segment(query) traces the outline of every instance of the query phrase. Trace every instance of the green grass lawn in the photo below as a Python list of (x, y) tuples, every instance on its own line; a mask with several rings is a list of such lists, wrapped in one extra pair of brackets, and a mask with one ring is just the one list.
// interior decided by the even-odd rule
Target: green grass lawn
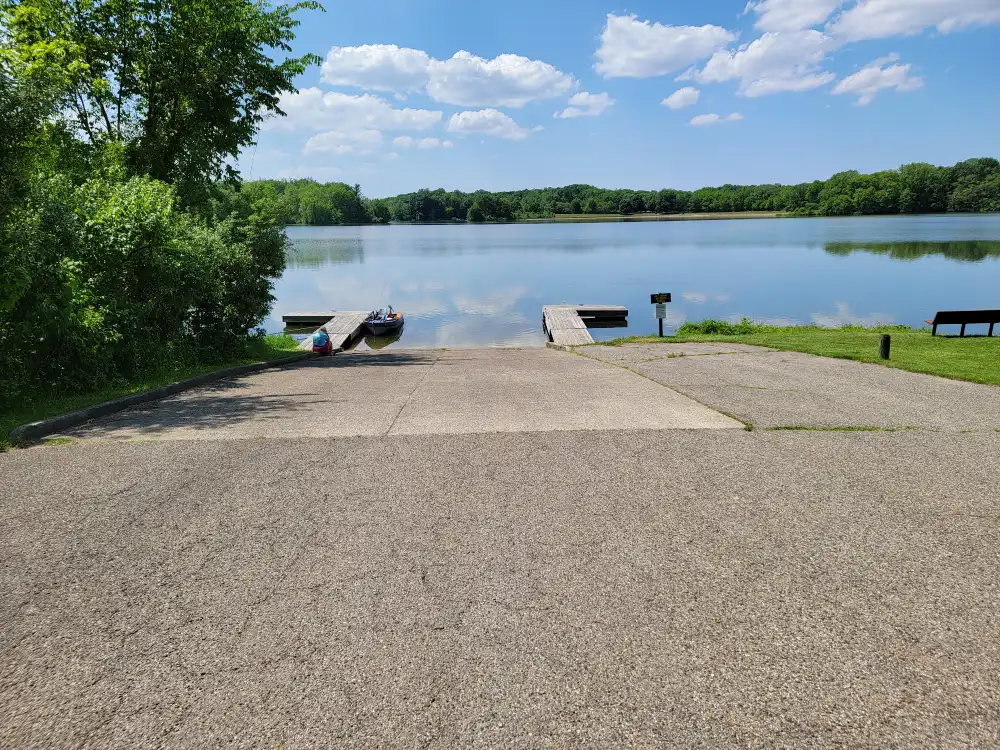
[(83, 394), (44, 396), (24, 407), (9, 411), (0, 412), (0, 451), (10, 447), (9, 433), (18, 426), (79, 409), (106, 401), (158, 387), (199, 375), (243, 364), (276, 360), (295, 354), (299, 342), (289, 336), (269, 336), (251, 340), (246, 356), (225, 362), (178, 366), (137, 381), (117, 384), (102, 390)]
[[(1000, 338), (932, 336), (929, 330), (916, 330), (898, 326), (870, 328), (852, 326), (836, 329), (824, 329), (816, 327), (775, 327), (755, 325), (746, 321), (738, 325), (721, 321), (684, 324), (675, 338), (635, 337), (614, 340), (611, 344), (636, 343), (728, 342), (748, 344), (885, 365), (905, 370), (1000, 386)], [(879, 359), (879, 338), (881, 334), (891, 334), (891, 359), (887, 362)]]

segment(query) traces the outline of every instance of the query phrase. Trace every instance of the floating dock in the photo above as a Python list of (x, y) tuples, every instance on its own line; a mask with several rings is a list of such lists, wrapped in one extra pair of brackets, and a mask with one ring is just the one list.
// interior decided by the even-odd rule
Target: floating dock
[(620, 306), (592, 305), (559, 305), (543, 307), (543, 326), (552, 343), (564, 346), (575, 346), (595, 343), (588, 330), (588, 321), (605, 325), (617, 322), (624, 323), (628, 313), (627, 308)]
[(286, 327), (292, 328), (303, 327), (303, 328), (312, 326), (318, 329), (336, 316), (346, 314), (332, 311), (330, 312), (295, 312), (282, 315), (282, 319)]
[[(370, 313), (351, 311), (349, 312), (314, 313), (293, 313), (282, 316), (282, 321), (287, 325), (306, 327), (313, 326), (319, 327), (325, 326), (330, 337), (334, 353), (342, 351), (364, 332), (364, 322)], [(311, 338), (308, 338), (298, 347), (303, 350), (310, 350), (312, 346)]]

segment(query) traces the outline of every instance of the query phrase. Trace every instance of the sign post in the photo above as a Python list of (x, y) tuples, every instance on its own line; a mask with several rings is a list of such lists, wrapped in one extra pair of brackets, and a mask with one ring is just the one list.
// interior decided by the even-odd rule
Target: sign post
[(659, 336), (663, 338), (663, 322), (667, 316), (667, 303), (671, 302), (671, 293), (658, 293), (651, 295), (651, 303), (656, 305), (656, 315), (658, 322), (659, 332)]

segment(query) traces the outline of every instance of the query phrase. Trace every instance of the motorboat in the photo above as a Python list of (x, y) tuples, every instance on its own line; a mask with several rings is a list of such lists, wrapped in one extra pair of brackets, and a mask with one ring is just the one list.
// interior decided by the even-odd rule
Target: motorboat
[(365, 321), (365, 326), (369, 333), (376, 337), (390, 335), (398, 331), (402, 328), (404, 321), (404, 315), (400, 312), (395, 312), (391, 306), (386, 310), (379, 310), (371, 312)]

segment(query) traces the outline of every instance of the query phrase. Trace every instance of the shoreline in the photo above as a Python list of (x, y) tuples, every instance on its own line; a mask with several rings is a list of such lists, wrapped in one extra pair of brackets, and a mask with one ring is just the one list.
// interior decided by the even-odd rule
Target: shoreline
[(665, 214), (640, 214), (628, 215), (602, 214), (598, 215), (576, 214), (559, 215), (549, 218), (533, 218), (523, 219), (509, 223), (522, 224), (576, 223), (616, 223), (639, 222), (700, 221), (754, 219), (808, 218), (812, 217), (796, 217), (786, 212), (707, 212), (703, 213)]

